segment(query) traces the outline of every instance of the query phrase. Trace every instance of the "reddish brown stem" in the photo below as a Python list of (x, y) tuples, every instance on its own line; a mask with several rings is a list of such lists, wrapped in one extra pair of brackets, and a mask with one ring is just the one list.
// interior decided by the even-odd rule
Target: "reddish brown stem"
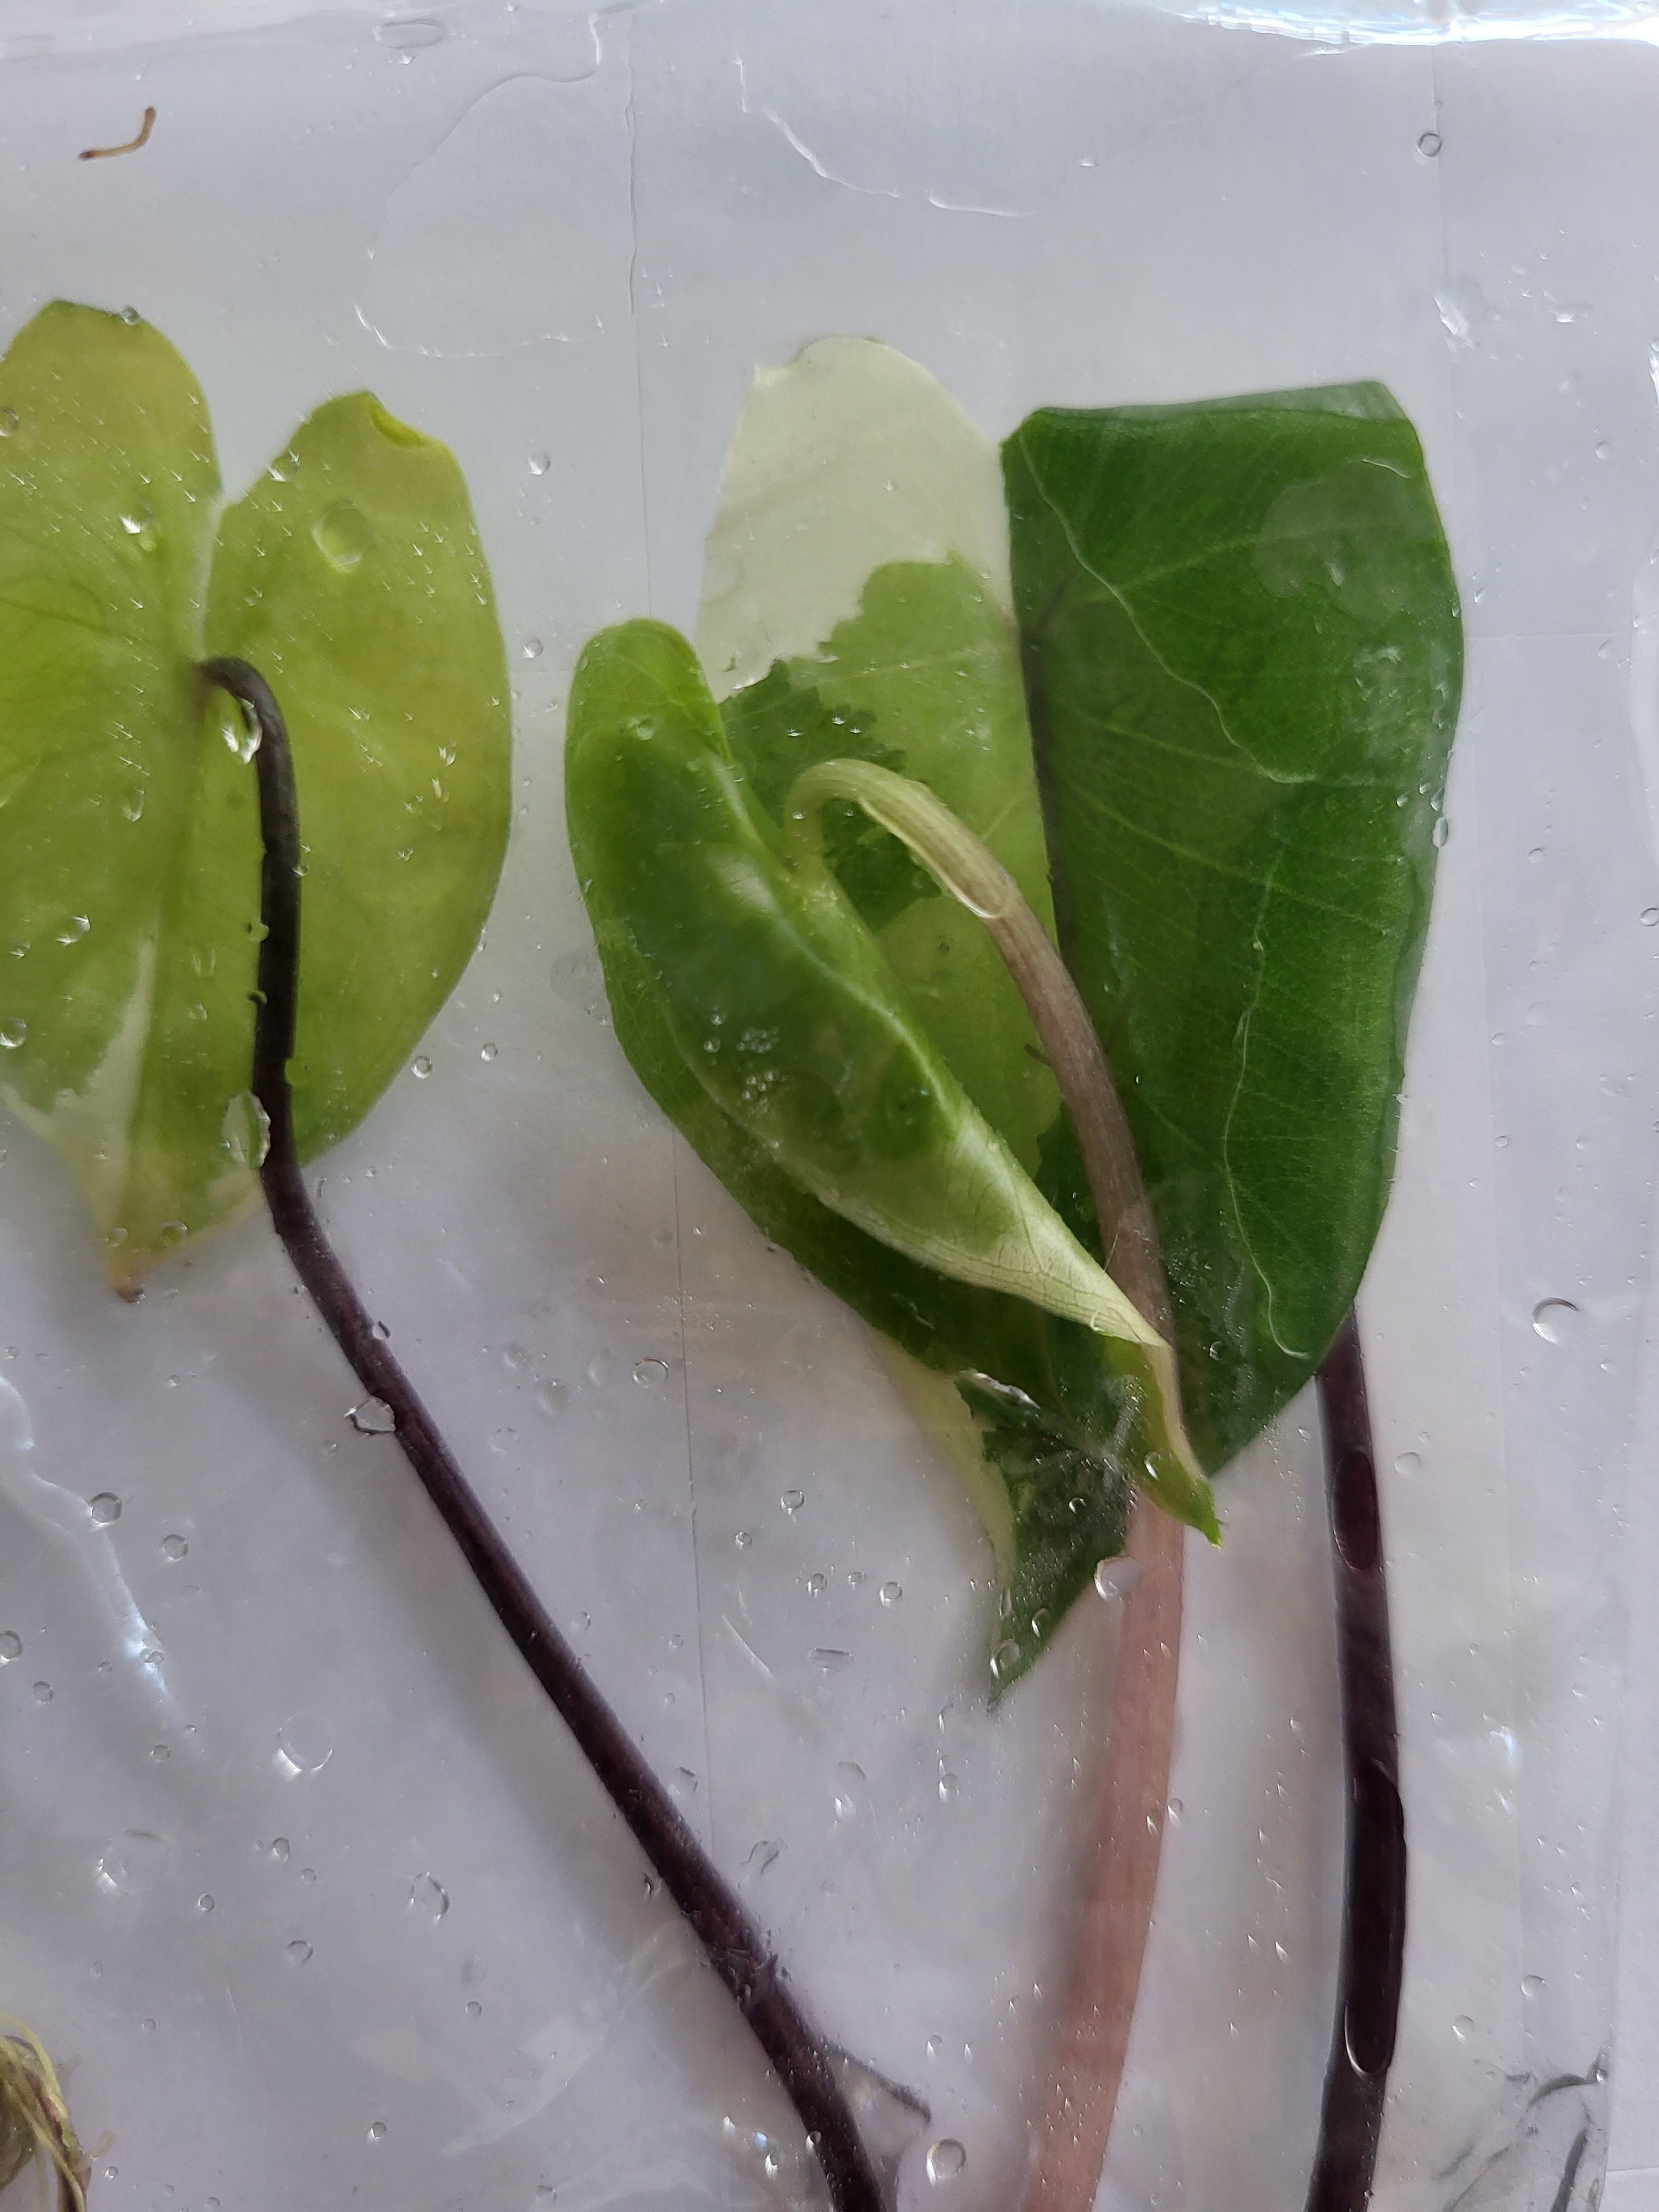
[[(1096, 1778), (1088, 1833), (1093, 1838), (1043, 2119), (1034, 2146), (1025, 2212), (1087, 2212), (1095, 2197), (1126, 2057), (1156, 1891), (1172, 1755), (1179, 1664), (1184, 1530), (1139, 1492), (1133, 1500), (1127, 1552), (1141, 1575), (1122, 1604), (1112, 1679), (1109, 1743)], [(1173, 1345), (1173, 1316), (1156, 1224), (1124, 1110), (1091, 1018), (1055, 946), (1008, 871), (930, 792), (866, 763), (832, 761), (806, 772), (790, 797), (790, 821), (811, 838), (825, 796), (850, 797), (904, 842), (987, 927), (1026, 1003), (1074, 1127), (1109, 1269), (1141, 1316)], [(1109, 1631), (1103, 1628), (1102, 1674), (1111, 1662)]]
[(1138, 1495), (1132, 1511), (1128, 1555), (1141, 1569), (1139, 1582), (1122, 1601), (1114, 1668), (1108, 1624), (1091, 1624), (1103, 1645), (1101, 1675), (1112, 1672), (1109, 1739), (1095, 1778), (1087, 1827), (1091, 1842), (1045, 2103), (1032, 2153), (1024, 2212), (1087, 2212), (1096, 2198), (1129, 2041), (1157, 1885), (1172, 1755), (1182, 1620), (1184, 1530), (1167, 1515)]

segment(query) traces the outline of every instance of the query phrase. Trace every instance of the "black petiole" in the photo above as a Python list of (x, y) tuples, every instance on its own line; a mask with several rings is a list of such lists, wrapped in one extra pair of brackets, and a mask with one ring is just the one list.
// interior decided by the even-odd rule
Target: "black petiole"
[[(246, 662), (222, 659), (204, 664), (204, 676), (237, 699), (258, 732), (255, 760), (264, 849), (252, 1089), (269, 1123), (269, 1146), (259, 1172), (274, 1225), (299, 1275), (365, 1389), (387, 1407), (398, 1442), (502, 1623), (694, 1930), (789, 2094), (824, 2173), (836, 2212), (883, 2212), (884, 2191), (839, 2081), (835, 2057), (790, 1991), (775, 1954), (580, 1664), (505, 1545), (411, 1384), (373, 1327), (325, 1238), (300, 1171), (287, 1072), (294, 1045), (300, 952), (300, 842), (292, 761), (282, 715), (269, 686)], [(1344, 1923), (1338, 2005), (1306, 2212), (1361, 2212), (1369, 2204), (1400, 1997), (1405, 1923), (1406, 1844), (1398, 1780), (1392, 1657), (1374, 1459), (1358, 1328), (1352, 1314), (1318, 1374), (1335, 1571), (1348, 1823)]]
[(1370, 2201), (1389, 2069), (1393, 2055), (1401, 1985), (1406, 1917), (1407, 1842), (1398, 1778), (1395, 1705), (1387, 1588), (1373, 1444), (1358, 1324), (1352, 1311), (1318, 1374), (1335, 1585), (1347, 1820), (1344, 1921), (1336, 2016), (1322, 2099), (1319, 2138), (1306, 2212), (1363, 2212)]
[(272, 1222), (295, 1270), (364, 1389), (388, 1407), (398, 1441), (508, 1634), (554, 1705), (703, 1947), (788, 2094), (825, 2177), (836, 2212), (884, 2212), (883, 2188), (842, 2088), (833, 2053), (806, 2017), (765, 1938), (713, 1863), (556, 1626), (475, 1493), (409, 1379), (380, 1338), (326, 1240), (304, 1182), (295, 1142), (288, 1066), (294, 1048), (299, 972), (301, 896), (299, 819), (291, 756), (283, 717), (269, 686), (248, 663), (223, 658), (203, 664), (203, 675), (238, 701), (258, 732), (255, 763), (264, 849), (252, 1089), (269, 1123), (269, 1146), (259, 1171)]

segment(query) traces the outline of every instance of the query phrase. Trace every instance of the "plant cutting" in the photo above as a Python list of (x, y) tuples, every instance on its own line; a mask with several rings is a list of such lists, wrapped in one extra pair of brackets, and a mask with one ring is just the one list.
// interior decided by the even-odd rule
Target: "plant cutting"
[[(755, 384), (728, 460), (695, 653), (659, 625), (629, 624), (590, 643), (573, 690), (567, 762), (572, 838), (623, 1047), (653, 1096), (760, 1225), (882, 1332), (980, 1504), (1004, 1592), (987, 1650), (994, 1696), (1032, 1665), (1101, 1563), (1128, 1549), (1142, 1578), (1127, 1604), (1095, 1887), (1031, 2202), (1091, 2202), (1138, 1981), (1167, 1785), (1181, 1597), (1178, 1521), (1217, 1534), (1208, 1484), (1331, 1356), (1324, 1371), (1351, 1762), (1350, 1920), (1315, 2203), (1364, 2201), (1398, 1994), (1404, 1875), (1375, 1492), (1352, 1304), (1385, 1204), (1408, 1002), (1423, 941), (1462, 661), (1456, 593), (1415, 434), (1383, 391), (1365, 386), (1181, 407), (1037, 414), (996, 455), (916, 365), (865, 341), (825, 341)], [(1027, 932), (1054, 929), (1103, 1060), (1067, 1070), (1055, 995), (1028, 972), (1012, 988), (993, 939), (1018, 900)], [(1059, 1291), (1091, 1258), (1112, 1271), (1158, 1342), (1133, 1344), (1109, 1303)], [(1024, 1273), (1000, 1266), (1018, 1215)]]
[(64, 1156), (88, 1198), (115, 1289), (132, 1299), (166, 1255), (264, 1200), (297, 1271), (367, 1394), (352, 1419), (396, 1436), (492, 1605), (692, 1927), (795, 2104), (838, 2203), (874, 2209), (883, 2190), (842, 2087), (841, 2060), (813, 2030), (763, 1937), (553, 1623), (335, 1260), (306, 1188), (301, 1164), (356, 1126), (448, 994), (485, 921), (506, 842), (510, 731), (501, 640), (465, 485), (451, 454), (358, 393), (319, 408), (240, 501), (222, 508), (204, 401), (177, 352), (141, 319), (58, 302), (18, 334), (0, 368), (0, 913), (13, 961), (0, 1042), (9, 1056), (0, 1098)]
[[(1426, 908), (1434, 811), (1456, 700), (1456, 605), (1414, 438), (1381, 395), (1367, 389), (1202, 410), (1035, 419), (966, 495), (981, 527), (807, 563), (852, 587), (831, 620), (793, 631), (740, 587), (709, 598), (696, 654), (657, 625), (631, 625), (590, 646), (572, 699), (570, 820), (620, 1034), (647, 1085), (764, 1228), (884, 1333), (917, 1406), (969, 1475), (1006, 1592), (986, 1655), (998, 1697), (1033, 1665), (1104, 1559), (1143, 1555), (1125, 1618), (1170, 1627), (1179, 1596), (1179, 1521), (1217, 1533), (1208, 1479), (1316, 1368), (1349, 1305), (1385, 1194), (1401, 1028)], [(838, 2204), (876, 2204), (884, 2188), (848, 2110), (837, 2069), (769, 1950), (553, 1628), (325, 1246), (299, 1169), (363, 1115), (453, 981), (486, 915), (505, 836), (507, 726), (499, 633), (460, 477), (449, 456), (359, 396), (319, 410), (246, 498), (222, 514), (201, 396), (166, 343), (139, 322), (58, 307), (21, 334), (0, 374), (0, 546), (9, 674), (0, 679), (0, 828), (16, 989), (4, 1015), (6, 1096), (76, 1167), (124, 1291), (181, 1242), (266, 1198), (298, 1269), (549, 1694), (576, 1731), (797, 2100)], [(836, 378), (834, 346), (792, 371), (827, 418), (902, 437), (915, 475), (960, 424), (884, 349), (849, 349), (878, 380)], [(1101, 737), (1181, 762), (1186, 795), (1098, 759)], [(742, 499), (742, 433), (714, 551), (787, 502)], [(1123, 1666), (1123, 1681), (1173, 1705), (1174, 1669)], [(768, 432), (784, 457), (812, 445), (787, 406)]]

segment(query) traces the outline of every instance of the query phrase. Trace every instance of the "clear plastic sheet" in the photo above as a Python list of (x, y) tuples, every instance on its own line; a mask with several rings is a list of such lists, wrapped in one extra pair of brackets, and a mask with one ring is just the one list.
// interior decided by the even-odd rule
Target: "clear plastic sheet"
[[(769, 1249), (646, 1101), (615, 1044), (562, 830), (561, 705), (576, 651), (600, 623), (646, 610), (690, 629), (725, 447), (750, 373), (827, 331), (877, 334), (927, 364), (995, 437), (1037, 404), (1172, 399), (1373, 376), (1388, 383), (1421, 432), (1464, 590), (1470, 667), (1389, 1219), (1360, 1303), (1382, 1474), (1413, 1861), (1405, 2000), (1376, 2191), (1385, 2212), (1589, 2212), (1606, 2166), (1615, 1945), (1614, 1784), (1632, 1443), (1642, 1398), (1655, 1137), (1659, 768), (1658, 68), (1638, 23), (1227, 13), (1224, 22), (1108, 4), (719, 0), (602, 11), (459, 1), (422, 13), (5, 3), (0, 6), (0, 314), (8, 333), (53, 296), (139, 307), (198, 373), (234, 491), (317, 399), (362, 386), (454, 447), (472, 485), (515, 671), (519, 806), (488, 941), (415, 1062), (322, 1170), (321, 1204), (343, 1258), (562, 1622), (842, 2045), (899, 2166), (900, 2203), (985, 2212), (1014, 2203), (1076, 1899), (1083, 1764), (1099, 1757), (1101, 1620), (1085, 1614), (999, 1711), (982, 1694), (990, 1556), (956, 1478), (914, 1425), (863, 1327)], [(68, 1173), (14, 1121), (0, 1168), (0, 1831), (6, 2004), (66, 2060), (100, 2207), (742, 2208), (813, 2202), (797, 2129), (732, 2011), (474, 1590), (391, 1442), (347, 1425), (357, 1392), (258, 1219), (168, 1262), (137, 1307), (115, 1302)], [(1191, 1549), (1177, 1762), (1156, 1923), (1102, 2211), (1281, 2212), (1304, 2191), (1334, 2003), (1343, 1837), (1329, 1565), (1310, 1398), (1224, 1479), (1224, 1549)], [(82, 165), (77, 151), (130, 138), (150, 104), (155, 127), (135, 155)], [(1626, 2164), (1659, 2163), (1659, 2136), (1638, 2117)]]

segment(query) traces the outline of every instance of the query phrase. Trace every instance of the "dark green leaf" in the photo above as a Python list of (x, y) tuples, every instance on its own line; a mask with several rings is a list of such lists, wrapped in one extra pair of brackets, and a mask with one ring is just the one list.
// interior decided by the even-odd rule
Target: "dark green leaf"
[(1432, 890), (1437, 818), (1462, 678), (1455, 584), (1415, 434), (1385, 392), (1366, 386), (1214, 404), (1034, 415), (1005, 447), (1014, 577), (1065, 946), (1112, 1060), (1157, 1210), (1178, 1318), (1179, 1351), (1194, 1439), (1207, 1465), (1223, 1465), (1308, 1378), (1352, 1301), (1381, 1218), (1391, 1170), (1406, 1024)]

